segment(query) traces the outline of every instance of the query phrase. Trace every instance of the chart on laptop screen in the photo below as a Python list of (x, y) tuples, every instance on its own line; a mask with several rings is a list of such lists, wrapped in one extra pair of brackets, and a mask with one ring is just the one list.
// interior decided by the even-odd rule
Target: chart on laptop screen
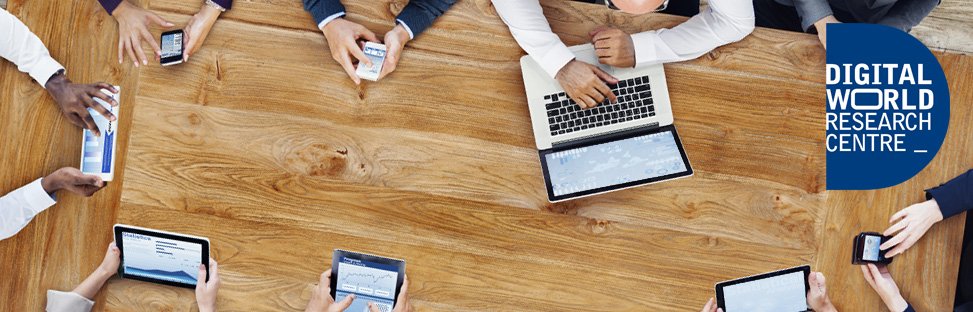
[(671, 130), (662, 132), (584, 147), (547, 154), (546, 159), (553, 190), (555, 196), (575, 193), (636, 181), (644, 180), (688, 171)]

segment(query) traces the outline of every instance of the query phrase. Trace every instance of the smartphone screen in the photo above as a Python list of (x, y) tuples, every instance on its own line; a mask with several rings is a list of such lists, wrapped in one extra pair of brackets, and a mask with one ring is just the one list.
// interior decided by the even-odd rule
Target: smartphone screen
[(873, 235), (864, 235), (863, 244), (862, 256), (862, 260), (869, 261), (879, 261), (881, 256), (879, 246), (881, 245), (882, 237)]
[(182, 30), (176, 30), (163, 33), (161, 39), (161, 61), (162, 65), (171, 65), (181, 63), (183, 59), (183, 44), (184, 34)]

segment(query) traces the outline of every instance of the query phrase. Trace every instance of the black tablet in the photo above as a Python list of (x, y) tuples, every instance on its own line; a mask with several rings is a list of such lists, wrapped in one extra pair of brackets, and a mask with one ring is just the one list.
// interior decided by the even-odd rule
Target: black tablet
[(331, 280), (331, 295), (337, 302), (349, 295), (353, 294), (357, 297), (347, 311), (369, 311), (367, 304), (371, 302), (375, 303), (381, 311), (391, 311), (395, 305), (404, 279), (405, 271), (405, 261), (336, 249), (333, 254)]
[(717, 301), (718, 307), (722, 308), (724, 312), (801, 312), (810, 310), (807, 304), (806, 294), (809, 289), (808, 278), (811, 268), (807, 265), (767, 273), (723, 282), (716, 284)]
[[(128, 225), (116, 224), (114, 228), (115, 242), (121, 253), (121, 262), (119, 268), (119, 274), (124, 278), (132, 279), (188, 288), (195, 288), (198, 278), (208, 279), (209, 242), (207, 238), (193, 236), (137, 227)], [(204, 264), (206, 268), (206, 276), (198, 277), (200, 264)]]

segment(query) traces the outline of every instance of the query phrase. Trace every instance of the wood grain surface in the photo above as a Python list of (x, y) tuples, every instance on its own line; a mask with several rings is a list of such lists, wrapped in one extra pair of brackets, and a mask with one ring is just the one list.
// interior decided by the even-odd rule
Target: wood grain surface
[[(2, 277), (0, 311), (41, 310), (47, 289), (71, 289), (97, 266), (111, 237), (110, 225), (118, 222), (210, 237), (223, 277), (218, 306), (225, 311), (302, 311), (319, 274), (328, 268), (333, 248), (350, 249), (407, 259), (414, 306), (420, 311), (683, 311), (700, 309), (719, 281), (807, 263), (826, 274), (835, 304), (845, 311), (876, 311), (884, 308), (849, 261), (850, 239), (860, 231), (884, 229), (892, 212), (922, 199), (922, 189), (940, 184), (973, 165), (963, 154), (973, 148), (971, 127), (951, 126), (942, 150), (924, 171), (901, 186), (869, 192), (825, 192), (823, 51), (814, 36), (764, 29), (693, 61), (665, 65), (677, 126), (697, 175), (689, 178), (556, 204), (548, 203), (533, 141), (518, 59), (523, 54), (488, 0), (460, 1), (431, 28), (408, 45), (397, 71), (382, 81), (355, 86), (329, 55), (326, 41), (298, 1), (239, 1), (214, 27), (203, 49), (188, 63), (172, 67), (117, 65), (115, 23), (95, 1), (76, 1), (63, 6), (39, 1), (11, 0), (11, 11), (38, 33), (75, 81), (106, 80), (123, 86), (119, 180), (88, 200), (67, 195), (15, 237), (0, 242)], [(0, 172), (0, 191), (12, 190), (62, 166), (76, 166), (81, 131), (64, 120), (45, 92), (13, 66), (1, 64), (2, 146), (5, 171)], [(951, 306), (963, 223), (957, 217), (938, 226), (891, 267), (907, 299), (923, 311), (944, 311)], [(685, 18), (662, 15), (633, 16), (573, 2), (543, 1), (554, 31), (569, 45), (585, 42), (588, 30), (603, 23), (633, 32), (675, 25)], [(193, 291), (113, 278), (97, 298), (96, 311), (194, 311)], [(971, 119), (973, 56), (939, 54), (952, 88), (954, 125)], [(407, 1), (345, 1), (350, 18), (383, 35)], [(193, 0), (141, 2), (181, 27), (199, 6)]]

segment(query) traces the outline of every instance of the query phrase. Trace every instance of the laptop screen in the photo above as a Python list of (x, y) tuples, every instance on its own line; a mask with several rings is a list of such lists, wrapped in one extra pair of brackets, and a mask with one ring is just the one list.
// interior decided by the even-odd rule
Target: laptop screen
[(552, 200), (558, 200), (668, 179), (690, 175), (692, 170), (679, 143), (675, 130), (671, 127), (666, 127), (661, 131), (641, 134), (616, 140), (544, 153), (542, 151), (542, 161), (548, 183), (548, 190)]

